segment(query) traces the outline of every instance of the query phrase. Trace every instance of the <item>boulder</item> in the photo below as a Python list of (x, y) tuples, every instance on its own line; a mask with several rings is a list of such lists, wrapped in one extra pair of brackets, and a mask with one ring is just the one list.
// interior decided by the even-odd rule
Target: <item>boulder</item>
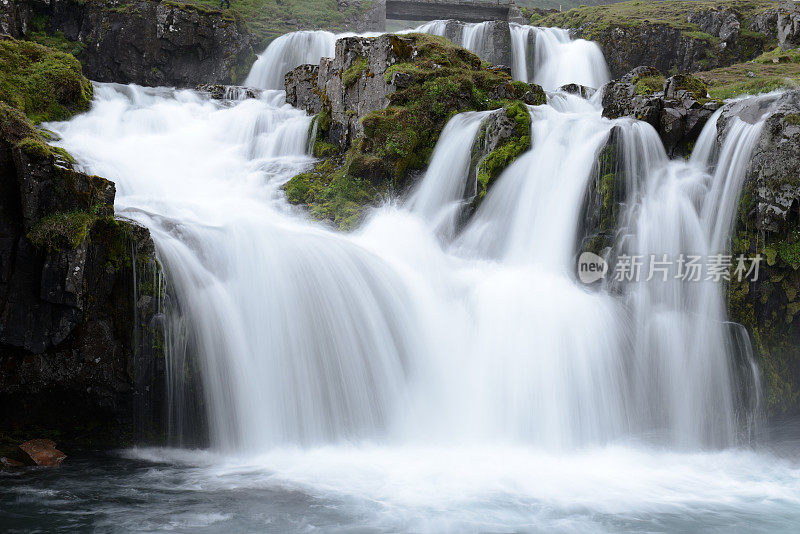
[(787, 50), (800, 47), (800, 4), (794, 0), (783, 0), (778, 8), (777, 23), (777, 31), (779, 43), (782, 50)]
[(59, 467), (67, 455), (55, 448), (56, 445), (54, 441), (47, 439), (34, 439), (25, 442), (19, 445), (19, 451), (24, 459), (24, 463), (28, 465), (44, 467)]
[(572, 83), (560, 87), (558, 90), (569, 94), (573, 94), (579, 96), (586, 99), (590, 98), (596, 93), (596, 89)]
[(242, 86), (218, 84), (201, 84), (196, 87), (197, 91), (208, 93), (211, 98), (217, 100), (232, 100), (237, 101), (241, 100), (258, 98), (262, 94), (261, 90), (251, 88)]
[(697, 139), (706, 122), (722, 104), (707, 98), (707, 91), (704, 84), (694, 77), (686, 75), (677, 75), (665, 78), (653, 67), (637, 67), (618, 80), (611, 81), (603, 89), (603, 116), (610, 118), (629, 116), (647, 122), (653, 126), (659, 134), (669, 155), (674, 156), (687, 155), (693, 142)]

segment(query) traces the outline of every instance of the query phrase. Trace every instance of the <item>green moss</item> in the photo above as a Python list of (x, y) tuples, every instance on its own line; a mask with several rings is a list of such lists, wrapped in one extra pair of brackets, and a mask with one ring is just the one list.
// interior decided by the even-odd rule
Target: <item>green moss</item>
[(788, 114), (784, 116), (784, 120), (787, 124), (794, 125), (800, 125), (800, 114)]
[(367, 73), (368, 69), (368, 60), (364, 57), (358, 57), (349, 68), (345, 70), (342, 76), (342, 82), (345, 87), (350, 87), (361, 78), (361, 76)]
[(514, 102), (505, 108), (507, 116), (515, 120), (515, 135), (510, 137), (482, 160), (478, 165), (476, 177), (477, 181), (476, 204), (484, 198), (489, 189), (502, 172), (522, 154), (530, 148), (531, 132), (531, 120), (527, 107), (519, 102)]
[(654, 93), (662, 91), (664, 87), (665, 77), (662, 75), (653, 75), (651, 76), (643, 76), (634, 78), (633, 82), (635, 85), (636, 94), (643, 95), (650, 95)]
[(325, 158), (330, 157), (338, 153), (339, 149), (333, 144), (323, 140), (317, 139), (314, 144), (313, 155), (318, 158)]
[(88, 213), (80, 211), (74, 211), (63, 213), (56, 213), (46, 216), (35, 225), (27, 236), (36, 247), (44, 250), (53, 251), (65, 249), (76, 249), (88, 236), (89, 229), (94, 220), (94, 216)]
[(81, 65), (73, 56), (30, 42), (5, 38), (0, 40), (0, 101), (24, 112), (35, 124), (42, 121), (63, 120), (78, 112), (84, 111), (89, 108), (93, 92), (91, 83), (81, 75)]

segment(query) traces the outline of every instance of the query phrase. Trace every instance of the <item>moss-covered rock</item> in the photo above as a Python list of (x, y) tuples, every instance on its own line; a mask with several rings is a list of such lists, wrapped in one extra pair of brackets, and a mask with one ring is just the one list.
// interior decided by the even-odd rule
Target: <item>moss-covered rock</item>
[[(763, 257), (757, 281), (732, 279), (728, 293), (728, 311), (731, 319), (744, 325), (749, 332), (764, 381), (768, 413), (772, 415), (795, 414), (800, 413), (800, 300), (800, 172), (800, 127), (792, 117), (800, 111), (800, 93), (792, 92), (781, 97), (767, 120), (751, 157), (739, 204), (732, 246), (734, 257), (741, 255), (752, 257), (759, 254)], [(720, 139), (724, 138), (728, 122), (726, 114), (720, 120)], [(744, 108), (738, 115), (744, 117), (749, 114)]]
[[(526, 107), (520, 102), (514, 107), (510, 103), (522, 99), (532, 104), (543, 104), (546, 98), (540, 87), (512, 80), (507, 70), (485, 66), (477, 56), (441, 37), (412, 34), (404, 36), (384, 36), (377, 38), (346, 38), (337, 42), (336, 57), (322, 60), (316, 76), (308, 75), (314, 70), (305, 65), (287, 75), (287, 94), (294, 104), (306, 103), (310, 111), (321, 111), (316, 118), (314, 148), (315, 156), (327, 158), (310, 172), (294, 178), (285, 185), (290, 202), (307, 205), (314, 217), (333, 221), (339, 228), (353, 228), (365, 208), (375, 204), (386, 194), (402, 192), (410, 183), (409, 179), (426, 168), (444, 125), (454, 114), (466, 111), (496, 109), (508, 106), (508, 113), (529, 125)], [(505, 144), (485, 163), (481, 177), (484, 183), (481, 195), (500, 171), (527, 147), (529, 129), (514, 142)]]
[(71, 55), (51, 49), (35, 43), (3, 37), (0, 41), (0, 101), (27, 114), (34, 123), (56, 120), (63, 120), (77, 112), (85, 111), (89, 108), (93, 92), (91, 83), (82, 75), (80, 63)]

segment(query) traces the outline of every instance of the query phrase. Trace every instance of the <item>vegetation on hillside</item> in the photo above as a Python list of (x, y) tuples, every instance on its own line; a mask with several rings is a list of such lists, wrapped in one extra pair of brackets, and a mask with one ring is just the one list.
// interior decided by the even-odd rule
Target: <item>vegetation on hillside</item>
[(713, 70), (695, 73), (696, 77), (702, 80), (709, 87), (709, 94), (712, 98), (721, 99), (733, 98), (749, 94), (755, 94), (767, 92), (783, 88), (800, 88), (800, 49), (785, 51), (777, 48), (751, 61)]
[(554, 13), (546, 16), (539, 23), (543, 25), (573, 28), (590, 25), (595, 32), (618, 26), (638, 26), (644, 24), (664, 24), (688, 32), (701, 32), (698, 25), (687, 22), (687, 13), (710, 9), (727, 8), (738, 13), (743, 21), (742, 28), (745, 29), (752, 18), (770, 8), (774, 8), (777, 3), (773, 0), (731, 0), (667, 1), (638, 0), (595, 6), (583, 6), (559, 13)]

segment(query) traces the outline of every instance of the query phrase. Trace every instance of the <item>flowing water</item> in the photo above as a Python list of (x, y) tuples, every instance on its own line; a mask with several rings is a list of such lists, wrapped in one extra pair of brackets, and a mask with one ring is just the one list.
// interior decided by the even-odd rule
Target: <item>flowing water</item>
[[(99, 84), (91, 112), (51, 126), (85, 170), (113, 179), (117, 186), (116, 212), (150, 228), (168, 281), (167, 336), (173, 449), (136, 448), (110, 458), (73, 458), (60, 470), (1, 475), (0, 500), (8, 529), (45, 525), (63, 530), (221, 532), (382, 532), (793, 531), (800, 520), (800, 446), (797, 425), (764, 430), (755, 446), (739, 414), (757, 415), (757, 371), (742, 374), (731, 326), (726, 320), (720, 284), (655, 280), (584, 287), (574, 276), (583, 212), (599, 154), (614, 136), (627, 194), (614, 256), (629, 254), (716, 254), (726, 249), (745, 163), (763, 121), (733, 123), (720, 151), (714, 149), (716, 118), (707, 125), (691, 161), (669, 161), (653, 128), (629, 119), (604, 120), (597, 101), (552, 92), (549, 105), (532, 108), (532, 148), (505, 171), (464, 226), (471, 148), (486, 112), (456, 115), (444, 130), (425, 176), (408, 199), (395, 199), (374, 210), (359, 231), (344, 235), (309, 220), (304, 212), (287, 204), (280, 186), (313, 163), (306, 150), (311, 118), (286, 105), (281, 91), (266, 91), (260, 99), (214, 102), (195, 92)], [(562, 57), (579, 56), (587, 70), (573, 74), (536, 63), (550, 85), (603, 79), (606, 65), (584, 46), (566, 42)], [(208, 426), (194, 427), (187, 413), (198, 409), (184, 382), (198, 371), (200, 408)], [(207, 428), (208, 447), (194, 451), (179, 446), (195, 441)]]

